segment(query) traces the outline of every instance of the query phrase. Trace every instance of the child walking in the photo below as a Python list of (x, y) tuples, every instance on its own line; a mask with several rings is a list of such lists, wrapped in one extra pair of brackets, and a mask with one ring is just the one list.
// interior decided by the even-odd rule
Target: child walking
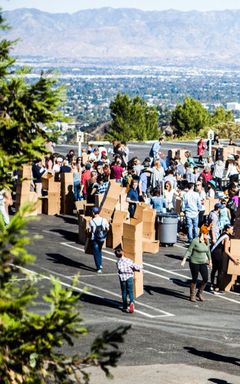
[[(123, 311), (130, 313), (133, 313), (135, 308), (134, 305), (133, 282), (133, 276), (135, 271), (139, 271), (141, 270), (141, 266), (133, 263), (132, 259), (127, 258), (124, 256), (124, 252), (121, 248), (117, 248), (116, 250), (115, 248), (115, 254), (118, 259), (117, 264), (119, 280), (120, 280), (120, 284), (122, 296), (123, 306)], [(128, 295), (129, 297), (129, 307), (128, 304)]]

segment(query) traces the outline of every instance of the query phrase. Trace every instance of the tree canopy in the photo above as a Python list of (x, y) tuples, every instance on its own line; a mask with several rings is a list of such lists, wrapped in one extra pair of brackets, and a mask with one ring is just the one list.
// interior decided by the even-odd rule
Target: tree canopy
[(192, 132), (198, 134), (199, 130), (205, 127), (209, 122), (209, 115), (208, 111), (204, 108), (200, 102), (187, 96), (184, 100), (183, 104), (178, 104), (174, 110), (173, 109), (172, 116), (171, 125), (175, 127), (177, 136), (181, 136), (184, 134)]
[(124, 94), (118, 94), (114, 100), (110, 104), (110, 110), (112, 121), (110, 132), (108, 136), (113, 139), (129, 141), (132, 140), (140, 141), (157, 139), (159, 135), (158, 122), (158, 113), (156, 107), (152, 106), (148, 106), (146, 102), (138, 96), (131, 99), (128, 95)]
[(175, 128), (177, 136), (181, 136), (185, 134), (189, 134), (193, 133), (197, 135), (199, 134), (199, 131), (203, 131), (208, 128), (227, 123), (234, 123), (234, 117), (231, 111), (226, 111), (223, 106), (218, 107), (211, 113), (208, 112), (200, 102), (187, 96), (182, 104), (178, 104), (172, 112), (171, 125)]

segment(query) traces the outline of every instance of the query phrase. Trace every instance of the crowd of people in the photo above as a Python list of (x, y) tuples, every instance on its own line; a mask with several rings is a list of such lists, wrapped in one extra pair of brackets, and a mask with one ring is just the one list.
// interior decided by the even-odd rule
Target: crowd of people
[[(203, 281), (197, 296), (201, 300), (203, 300), (202, 292), (208, 280), (206, 264), (212, 265), (211, 280), (211, 288), (215, 293), (223, 290), (223, 278), (226, 271), (226, 259), (231, 258), (236, 265), (240, 262), (230, 254), (230, 245), (229, 240), (232, 235), (234, 223), (239, 203), (239, 186), (240, 160), (238, 155), (229, 154), (227, 161), (223, 159), (219, 138), (215, 136), (212, 144), (218, 144), (214, 156), (207, 155), (206, 151), (209, 146), (209, 142), (205, 143), (204, 139), (200, 139), (197, 145), (197, 156), (193, 157), (189, 149), (184, 152), (169, 150), (165, 154), (162, 147), (164, 142), (163, 136), (150, 147), (143, 162), (136, 156), (131, 157), (127, 143), (114, 140), (110, 149), (102, 145), (94, 146), (90, 144), (82, 150), (81, 156), (77, 156), (74, 150), (70, 150), (65, 157), (52, 151), (43, 159), (36, 160), (32, 166), (34, 189), (40, 196), (42, 192), (41, 177), (46, 171), (59, 174), (69, 172), (73, 173), (73, 189), (75, 201), (85, 200), (89, 203), (94, 203), (96, 194), (103, 194), (107, 192), (110, 180), (114, 180), (126, 188), (129, 213), (129, 217), (134, 217), (136, 205), (142, 202), (150, 205), (160, 214), (170, 214), (177, 211), (179, 215), (179, 232), (189, 248), (183, 261), (183, 265), (187, 256), (190, 258), (190, 269), (192, 274), (191, 297), (192, 302), (196, 300), (196, 294), (195, 290), (198, 273), (202, 274)], [(214, 207), (209, 214), (205, 215), (205, 204), (210, 199), (217, 199)], [(101, 249), (96, 249), (95, 259), (97, 270), (101, 271), (102, 266), (100, 257)], [(237, 145), (230, 140), (229, 145)], [(3, 206), (1, 202), (1, 210), (3, 213)]]

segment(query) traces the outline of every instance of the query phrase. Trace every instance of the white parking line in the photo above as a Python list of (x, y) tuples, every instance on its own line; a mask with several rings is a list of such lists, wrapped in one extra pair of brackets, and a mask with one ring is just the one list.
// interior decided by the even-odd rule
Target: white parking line
[[(190, 276), (188, 276), (174, 272), (170, 270), (160, 267), (147, 263), (143, 263), (143, 265), (151, 268), (156, 269), (169, 274), (181, 277), (188, 280), (190, 279)], [(240, 304), (240, 301), (229, 298), (222, 295), (214, 295), (210, 292), (205, 291), (204, 293), (226, 301), (229, 301), (238, 304)], [(66, 243), (62, 242), (64, 243), (59, 243), (61, 244), (77, 250), (83, 252), (85, 252), (84, 249), (71, 245), (73, 243)], [(107, 260), (116, 262), (116, 260), (105, 256), (102, 257)], [(103, 252), (112, 255), (114, 255), (114, 253), (103, 249)], [(155, 275), (160, 277), (161, 279), (162, 275), (156, 273)], [(147, 273), (145, 272), (149, 273), (150, 272), (145, 270), (144, 272)], [(167, 279), (168, 278), (164, 276), (163, 278)], [(178, 246), (182, 248), (184, 247)], [(230, 293), (232, 292), (227, 292)]]
[[(165, 311), (157, 309), (157, 308), (135, 301), (136, 304), (141, 306), (152, 310), (158, 313), (161, 313), (161, 315), (151, 315), (145, 312), (141, 311), (137, 309), (136, 308), (134, 312), (142, 315), (151, 319), (157, 318), (170, 317), (175, 316), (175, 315)], [(107, 299), (103, 296), (92, 293), (78, 287), (73, 287), (72, 285), (65, 283), (62, 281), (60, 281), (62, 285), (72, 289), (75, 291), (86, 294), (86, 295), (93, 296), (105, 300)], [(88, 283), (79, 281), (78, 283), (82, 284), (87, 287), (102, 291), (116, 297), (121, 298), (121, 295), (117, 294), (113, 292), (99, 287)], [(41, 274), (32, 270), (19, 266), (14, 266), (18, 268), (29, 273), (31, 273), (40, 276), (44, 279), (51, 280), (51, 277), (44, 275)], [(71, 278), (50, 270), (43, 268), (45, 270), (49, 272), (50, 274), (63, 277), (67, 279), (71, 279)]]

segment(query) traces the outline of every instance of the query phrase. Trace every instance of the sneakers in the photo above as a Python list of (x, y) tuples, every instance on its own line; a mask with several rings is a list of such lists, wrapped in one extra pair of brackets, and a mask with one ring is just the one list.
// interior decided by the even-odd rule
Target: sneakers
[(130, 303), (130, 304), (128, 308), (128, 313), (133, 313), (135, 308), (134, 303)]
[(213, 292), (214, 290), (214, 286), (212, 285), (210, 285), (210, 291)]
[(102, 269), (98, 269), (97, 272), (99, 274), (103, 273), (102, 272)]

